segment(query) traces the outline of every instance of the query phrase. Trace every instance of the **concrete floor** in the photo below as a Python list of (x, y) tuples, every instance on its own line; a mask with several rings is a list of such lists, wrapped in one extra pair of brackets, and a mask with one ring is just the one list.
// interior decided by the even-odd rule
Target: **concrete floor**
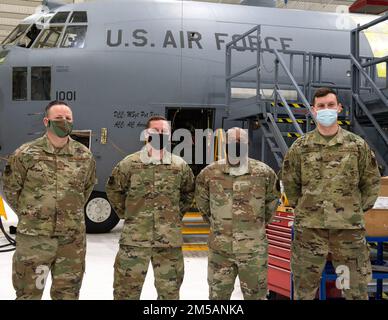
[[(85, 300), (108, 300), (113, 299), (113, 265), (116, 254), (118, 250), (118, 242), (122, 226), (122, 220), (119, 225), (107, 234), (87, 235), (87, 245), (86, 270), (80, 294), (80, 299)], [(196, 255), (185, 256), (185, 275), (180, 294), (182, 300), (189, 300), (208, 299), (207, 270), (207, 259), (206, 254), (203, 253)], [(15, 293), (11, 282), (12, 268), (11, 264), (13, 252), (7, 253), (0, 253), (0, 300), (10, 300), (15, 298)], [(141, 299), (151, 300), (156, 299), (157, 294), (153, 284), (154, 280), (153, 271), (150, 264), (146, 279), (143, 288)], [(17, 225), (17, 216), (7, 207), (8, 220), (3, 222), (6, 230), (9, 231), (9, 225)], [(242, 295), (238, 280), (237, 278), (232, 298), (237, 300), (242, 299)], [(50, 299), (49, 292), (51, 281), (49, 276), (46, 286), (43, 299)], [(7, 243), (2, 234), (0, 236), (0, 245)]]

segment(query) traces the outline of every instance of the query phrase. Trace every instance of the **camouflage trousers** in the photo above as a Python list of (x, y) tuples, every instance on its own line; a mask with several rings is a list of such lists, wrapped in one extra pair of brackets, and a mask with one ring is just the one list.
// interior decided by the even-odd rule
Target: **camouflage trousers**
[(292, 269), (294, 281), (294, 296), (296, 300), (313, 299), (316, 297), (316, 292), (319, 287), (321, 275), (327, 260), (328, 253), (332, 254), (332, 262), (334, 267), (343, 266), (349, 268), (349, 288), (343, 289), (343, 293), (346, 299), (368, 300), (367, 286), (371, 279), (372, 272), (368, 245), (365, 239), (365, 230), (334, 230), (324, 229), (296, 228), (292, 245), (291, 269)]
[(267, 294), (267, 269), (268, 253), (267, 246), (263, 246), (261, 252), (239, 254), (218, 252), (209, 248), (208, 270), (209, 300), (229, 300), (233, 291), (236, 277), (238, 275), (242, 292), (245, 300), (256, 300), (265, 299)]
[(17, 299), (31, 299), (36, 300), (41, 299), (48, 274), (51, 269), (52, 283), (50, 294), (52, 299), (59, 300), (65, 299), (74, 300), (78, 299), (85, 268), (85, 263), (86, 243), (84, 235), (75, 238), (71, 237), (65, 237), (31, 236), (18, 233), (16, 239), (17, 243), (15, 252), (13, 256), (13, 285), (16, 291)]
[(138, 247), (121, 245), (115, 261), (114, 268), (114, 300), (139, 300), (143, 284), (147, 273), (149, 262), (151, 260), (154, 272), (155, 282), (154, 282), (158, 295), (158, 300), (179, 300), (179, 293), (181, 285), (183, 281), (184, 273), (184, 262), (181, 248), (156, 248)]

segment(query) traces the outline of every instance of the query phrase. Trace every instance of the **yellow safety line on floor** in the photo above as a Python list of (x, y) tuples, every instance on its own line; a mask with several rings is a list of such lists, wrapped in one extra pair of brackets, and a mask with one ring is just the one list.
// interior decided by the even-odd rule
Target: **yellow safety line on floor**
[(200, 245), (202, 244), (185, 244), (182, 246), (182, 250), (185, 251), (208, 251), (208, 246), (206, 244)]
[(210, 229), (208, 228), (182, 228), (182, 234), (185, 235), (202, 234), (208, 234), (210, 233)]
[(184, 217), (189, 218), (195, 217), (196, 218), (202, 218), (202, 214), (194, 212), (188, 212), (186, 213), (185, 213)]

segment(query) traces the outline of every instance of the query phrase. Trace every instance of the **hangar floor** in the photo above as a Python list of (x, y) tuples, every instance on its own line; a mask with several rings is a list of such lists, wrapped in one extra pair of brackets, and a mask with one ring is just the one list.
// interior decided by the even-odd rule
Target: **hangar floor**
[[(87, 234), (87, 243), (86, 270), (80, 294), (80, 300), (109, 300), (113, 299), (113, 265), (118, 248), (118, 244), (123, 222), (120, 222), (110, 233), (104, 234)], [(182, 300), (208, 300), (207, 270), (207, 254), (205, 250), (198, 252), (185, 252), (184, 256), (185, 268), (185, 275), (180, 294)], [(15, 292), (12, 285), (12, 260), (13, 252), (0, 253), (0, 300), (10, 300), (15, 299)], [(143, 288), (141, 299), (146, 300), (153, 300), (157, 298), (157, 294), (154, 285), (154, 279), (152, 267), (150, 265)], [(17, 222), (17, 216), (6, 206), (8, 216), (8, 220), (2, 220), (6, 231), (8, 231), (10, 225), (16, 226)], [(235, 284), (235, 289), (232, 295), (232, 300), (241, 300), (243, 298), (238, 279)], [(50, 299), (49, 290), (51, 284), (51, 280), (49, 276), (43, 296), (44, 301)], [(0, 245), (7, 243), (0, 231)], [(375, 293), (375, 280), (370, 285), (369, 290)], [(384, 291), (388, 292), (388, 283), (384, 280)]]
[[(113, 299), (113, 265), (116, 254), (118, 250), (118, 242), (122, 226), (122, 222), (108, 234), (87, 235), (87, 245), (86, 270), (80, 295), (80, 300), (109, 300)], [(181, 290), (181, 299), (188, 300), (208, 299), (207, 270), (207, 257), (205, 251), (198, 254), (185, 254), (185, 275)], [(13, 252), (0, 253), (0, 300), (11, 300), (15, 298), (15, 293), (13, 288), (11, 279), (12, 271), (12, 258)], [(153, 282), (154, 282), (152, 267), (150, 265), (142, 292), (141, 299), (147, 299), (151, 300), (156, 299), (157, 295)], [(17, 217), (6, 207), (9, 216), (7, 221), (2, 220), (6, 230), (8, 231), (10, 225), (16, 225)], [(238, 279), (231, 299), (242, 299), (242, 295)], [(49, 290), (51, 283), (50, 276), (42, 299), (50, 299)], [(4, 237), (0, 234), (0, 245), (6, 243)]]

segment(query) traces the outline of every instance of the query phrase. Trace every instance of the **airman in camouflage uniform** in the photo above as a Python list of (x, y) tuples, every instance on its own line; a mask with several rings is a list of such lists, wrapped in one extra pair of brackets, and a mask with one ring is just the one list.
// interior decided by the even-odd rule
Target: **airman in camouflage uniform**
[(120, 242), (120, 247), (114, 266), (114, 298), (119, 300), (130, 299), (139, 299), (148, 268), (150, 259), (153, 266), (158, 299), (179, 299), (179, 291), (183, 280), (184, 270), (182, 247), (181, 221), (184, 213), (189, 209), (192, 203), (194, 190), (194, 178), (191, 170), (187, 163), (181, 158), (168, 152), (165, 148), (169, 138), (170, 130), (168, 123), (164, 117), (156, 116), (148, 119), (146, 135), (150, 142), (140, 151), (126, 157), (115, 167), (107, 183), (106, 188), (108, 197), (117, 214), (125, 220)]
[(362, 138), (339, 127), (337, 123), (337, 113), (342, 110), (334, 91), (323, 87), (315, 93), (313, 110), (318, 122), (317, 129), (298, 139), (289, 150), (284, 160), (282, 178), (286, 194), (291, 206), (295, 207), (295, 231), (292, 249), (291, 267), (294, 279), (295, 299), (314, 299), (328, 254), (332, 254), (334, 267), (341, 265), (348, 267), (350, 272), (350, 288), (342, 288), (346, 299), (368, 299), (367, 286), (371, 278), (371, 267), (368, 248), (365, 237), (364, 213), (372, 207), (377, 198), (380, 185), (380, 176), (374, 154)]
[(16, 291), (17, 299), (40, 299), (42, 295), (46, 278), (50, 269), (52, 276), (51, 299), (78, 299), (85, 267), (85, 237), (84, 206), (91, 193), (96, 180), (95, 175), (95, 162), (90, 151), (83, 145), (73, 140), (69, 136), (72, 126), (72, 113), (70, 109), (65, 103), (54, 101), (47, 106), (44, 122), (48, 129), (46, 135), (31, 142), (24, 144), (11, 155), (5, 169), (3, 183), (4, 193), (7, 201), (19, 217), (16, 240), (17, 244), (13, 259), (13, 284)]
[[(201, 212), (209, 218), (211, 231), (209, 239), (208, 281), (209, 287), (209, 298), (213, 300), (225, 300), (230, 298), (234, 288), (235, 278), (239, 276), (242, 291), (245, 299), (265, 299), (267, 292), (267, 273), (268, 245), (265, 227), (272, 219), (279, 196), (276, 186), (277, 177), (273, 170), (262, 162), (248, 158), (248, 137), (246, 132), (239, 128), (233, 128), (227, 131), (227, 160), (220, 160), (211, 164), (201, 171), (196, 180), (196, 191), (195, 195), (196, 203)], [(232, 155), (234, 150), (238, 154)]]

